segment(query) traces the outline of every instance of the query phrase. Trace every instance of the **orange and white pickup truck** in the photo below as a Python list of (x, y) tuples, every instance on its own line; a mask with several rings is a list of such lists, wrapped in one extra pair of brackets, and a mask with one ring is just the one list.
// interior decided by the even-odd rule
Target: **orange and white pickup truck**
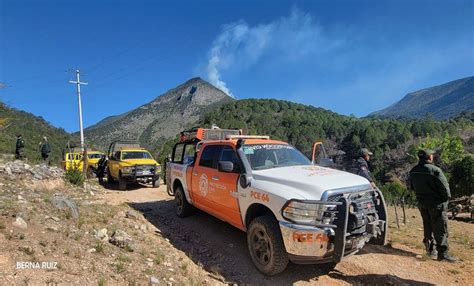
[(385, 202), (381, 192), (373, 188), (365, 178), (349, 173), (312, 164), (304, 155), (288, 143), (272, 140), (267, 136), (244, 136), (240, 130), (209, 129), (196, 128), (182, 133), (181, 142), (176, 144), (166, 170), (168, 192), (175, 196), (176, 212), (179, 217), (185, 217), (191, 214), (196, 207), (246, 232), (248, 247), (251, 258), (258, 270), (267, 275), (274, 275), (283, 271), (289, 262), (300, 263), (316, 263), (334, 265), (345, 256), (356, 253), (367, 243), (385, 245), (387, 234), (387, 218)]

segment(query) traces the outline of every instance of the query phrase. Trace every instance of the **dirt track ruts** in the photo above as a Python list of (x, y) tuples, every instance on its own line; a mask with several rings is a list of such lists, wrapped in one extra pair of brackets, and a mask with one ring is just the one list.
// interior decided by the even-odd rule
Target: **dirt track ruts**
[(144, 215), (150, 223), (156, 227), (176, 248), (183, 251), (197, 264), (201, 264), (207, 271), (216, 273), (229, 283), (264, 284), (286, 285), (292, 284), (337, 285), (359, 284), (382, 285), (474, 285), (474, 280), (469, 273), (474, 273), (472, 263), (464, 264), (451, 264), (434, 261), (417, 259), (415, 256), (422, 253), (404, 246), (396, 244), (391, 247), (367, 246), (358, 254), (347, 258), (337, 265), (334, 271), (327, 272), (317, 265), (298, 265), (292, 264), (282, 273), (273, 277), (267, 277), (258, 272), (252, 263), (248, 254), (245, 233), (209, 215), (199, 211), (189, 218), (181, 219), (174, 214), (174, 202), (167, 194), (164, 186), (157, 188), (142, 187), (137, 185), (130, 190), (126, 191), (107, 190), (102, 199), (109, 204), (117, 204), (126, 203)]

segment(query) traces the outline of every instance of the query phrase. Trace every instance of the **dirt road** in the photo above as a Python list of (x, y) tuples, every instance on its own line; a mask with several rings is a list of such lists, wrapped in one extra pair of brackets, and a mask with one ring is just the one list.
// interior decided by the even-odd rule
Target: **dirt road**
[(390, 247), (367, 246), (358, 254), (347, 258), (337, 266), (335, 270), (329, 272), (322, 270), (318, 265), (300, 265), (290, 264), (286, 271), (274, 277), (267, 277), (259, 273), (253, 265), (248, 254), (245, 233), (213, 217), (202, 212), (197, 212), (189, 218), (181, 219), (174, 214), (174, 202), (167, 194), (164, 186), (153, 188), (137, 186), (127, 191), (107, 190), (102, 198), (106, 203), (114, 205), (126, 203), (143, 214), (152, 225), (178, 249), (187, 254), (196, 264), (200, 264), (208, 271), (214, 273), (228, 283), (264, 284), (269, 285), (287, 285), (291, 284), (304, 285), (308, 284), (317, 285), (346, 285), (351, 284), (390, 285), (474, 285), (474, 279), (471, 275), (474, 271), (474, 267), (471, 261), (452, 264), (416, 258), (421, 252), (396, 243)]

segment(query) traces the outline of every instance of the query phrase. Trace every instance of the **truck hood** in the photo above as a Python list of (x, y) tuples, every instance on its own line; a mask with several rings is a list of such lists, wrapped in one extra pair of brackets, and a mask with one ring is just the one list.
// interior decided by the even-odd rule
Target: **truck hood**
[(122, 160), (122, 162), (124, 162), (130, 165), (158, 165), (158, 164), (155, 160), (151, 159), (128, 159), (126, 160)]
[(271, 185), (274, 192), (282, 192), (289, 193), (283, 196), (288, 197), (312, 200), (319, 200), (324, 192), (328, 190), (357, 187), (358, 186), (365, 187), (371, 184), (369, 181), (362, 177), (351, 173), (313, 165), (305, 165), (303, 166), (297, 166), (283, 167), (264, 170), (253, 171), (252, 173), (255, 180), (259, 182), (259, 186)]

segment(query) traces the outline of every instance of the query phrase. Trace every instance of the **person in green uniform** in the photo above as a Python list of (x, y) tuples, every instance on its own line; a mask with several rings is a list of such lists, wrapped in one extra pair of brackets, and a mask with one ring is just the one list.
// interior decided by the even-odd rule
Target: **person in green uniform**
[(44, 162), (48, 165), (50, 165), (50, 158), (51, 148), (49, 143), (47, 137), (43, 137), (42, 143), (41, 141), (40, 143), (39, 150), (41, 154), (41, 156)]
[(456, 262), (458, 259), (448, 254), (448, 229), (447, 225), (448, 221), (447, 215), (448, 201), (451, 196), (448, 182), (442, 170), (433, 164), (433, 157), (434, 151), (427, 149), (418, 150), (419, 163), (410, 171), (410, 177), (411, 187), (415, 192), (418, 203), (419, 210), (423, 221), (424, 235), (423, 243), (425, 244), (427, 254), (433, 257), (437, 257), (438, 261)]
[(17, 135), (17, 137), (15, 151), (15, 158), (18, 160), (22, 160), (23, 158), (23, 151), (25, 146), (25, 142), (21, 134)]

